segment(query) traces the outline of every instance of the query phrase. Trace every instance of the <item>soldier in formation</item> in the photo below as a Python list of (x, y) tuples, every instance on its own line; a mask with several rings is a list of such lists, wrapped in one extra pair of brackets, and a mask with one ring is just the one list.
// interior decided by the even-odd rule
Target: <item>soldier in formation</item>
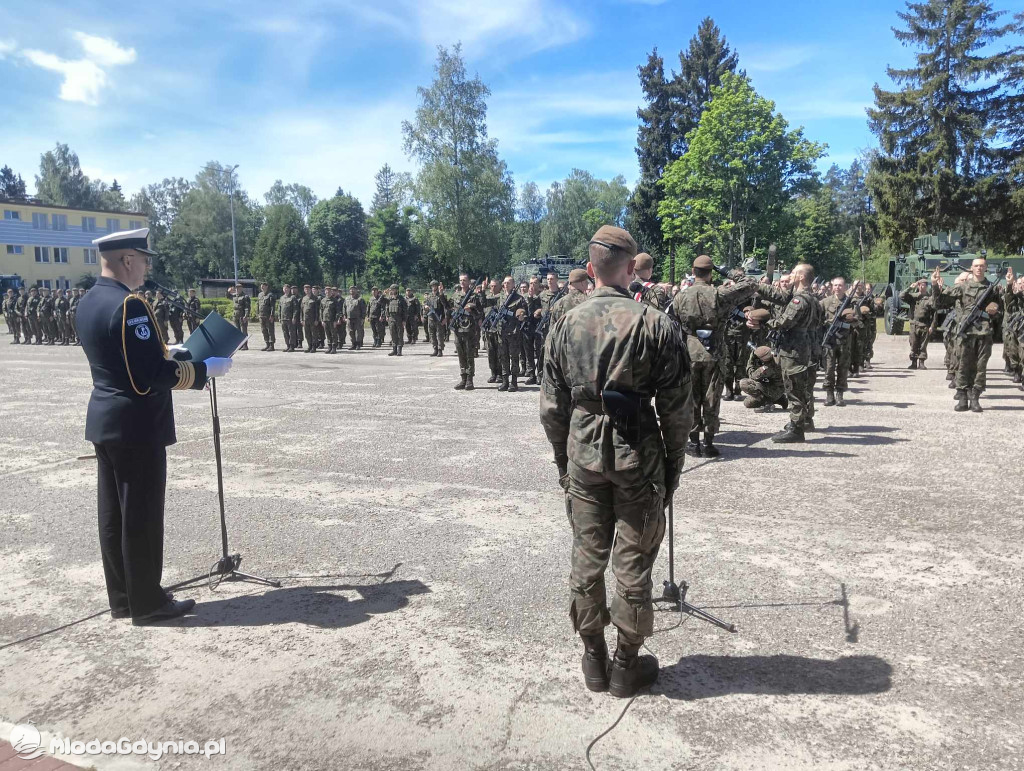
[(166, 343), (168, 339), (168, 330), (169, 312), (170, 306), (163, 292), (158, 290), (155, 296), (155, 300), (152, 306), (153, 316), (162, 341)]
[[(831, 339), (823, 340), (824, 350), (824, 386), (826, 393), (825, 406), (846, 406), (844, 394), (848, 387), (848, 377), (851, 371), (854, 330), (860, 322), (856, 302), (847, 302), (847, 290), (845, 278), (838, 277), (831, 280), (832, 292), (820, 303), (824, 312), (822, 335), (831, 328), (833, 332)], [(854, 291), (859, 285), (858, 281), (854, 286)], [(842, 307), (841, 317), (837, 318)]]
[(386, 326), (384, 319), (384, 311), (386, 300), (378, 287), (374, 286), (371, 290), (371, 298), (369, 302), (367, 311), (373, 340), (372, 347), (377, 349), (383, 345)]
[(500, 298), (496, 322), (498, 358), (501, 382), (497, 390), (501, 392), (518, 392), (518, 378), (521, 373), (520, 365), (522, 350), (522, 328), (527, 318), (527, 302), (521, 293), (517, 291), (515, 281), (510, 275), (503, 280), (504, 291)]
[(922, 278), (903, 291), (899, 297), (900, 303), (907, 303), (910, 307), (909, 313), (910, 327), (909, 334), (910, 356), (910, 364), (907, 369), (926, 369), (927, 351), (930, 336), (934, 330), (934, 324), (936, 320), (936, 301), (929, 288), (926, 280)]
[(419, 330), (422, 309), (420, 300), (416, 296), (413, 288), (407, 288), (406, 293), (407, 316), (406, 319), (406, 343), (411, 345), (418, 342)]
[(342, 305), (341, 300), (335, 287), (327, 286), (324, 290), (324, 295), (320, 307), (320, 323), (322, 327), (326, 346), (325, 353), (335, 355), (338, 349), (338, 325), (342, 318)]
[(260, 292), (257, 298), (257, 313), (259, 317), (265, 345), (262, 351), (275, 351), (276, 338), (274, 317), (277, 300), (268, 282), (262, 282)]
[[(243, 333), (248, 335), (248, 328), (249, 318), (251, 311), (251, 298), (245, 294), (244, 286), (239, 283), (235, 285), (234, 295), (232, 299), (233, 305), (233, 315), (234, 325)], [(248, 345), (246, 341), (242, 346), (240, 350), (248, 350)]]
[(358, 350), (363, 347), (365, 319), (367, 314), (367, 305), (365, 300), (361, 297), (359, 287), (354, 285), (350, 289), (350, 296), (345, 299), (344, 310), (344, 315), (348, 327), (350, 343), (350, 350)]
[(1016, 278), (1011, 267), (1006, 274), (1007, 289), (1004, 294), (1004, 313), (1002, 329), (1004, 348), (1005, 371), (1011, 375), (1012, 383), (1022, 384), (1022, 338), (1024, 338), (1024, 276)]
[(449, 304), (448, 299), (443, 292), (438, 281), (430, 280), (430, 291), (425, 297), (422, 304), (423, 321), (427, 336), (427, 340), (432, 346), (432, 356), (442, 357), (446, 338), (447, 318), (449, 310)]
[(201, 318), (201, 305), (196, 293), (196, 289), (188, 289), (188, 298), (185, 303), (186, 307), (190, 312), (184, 315), (190, 335), (197, 328)]
[(454, 386), (454, 390), (474, 390), (475, 360), (477, 352), (477, 332), (483, 309), (482, 301), (471, 281), (469, 274), (460, 274), (459, 285), (452, 298), (452, 326), (455, 337), (455, 343), (460, 369), (460, 382)]
[(384, 307), (384, 317), (391, 339), (392, 351), (387, 355), (392, 356), (402, 356), (403, 338), (408, 308), (405, 298), (401, 296), (399, 284), (391, 284)]

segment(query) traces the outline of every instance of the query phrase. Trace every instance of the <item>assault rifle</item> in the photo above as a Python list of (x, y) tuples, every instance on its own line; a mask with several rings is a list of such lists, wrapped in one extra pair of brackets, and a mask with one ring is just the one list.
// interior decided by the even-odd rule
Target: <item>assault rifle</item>
[(492, 331), (508, 314), (508, 308), (512, 302), (520, 296), (516, 290), (512, 290), (500, 308), (496, 307), (491, 310), (486, 316), (482, 326), (482, 331), (486, 333)]
[(985, 289), (978, 297), (973, 308), (971, 310), (960, 323), (955, 332), (957, 337), (964, 337), (969, 329), (978, 321), (988, 319), (988, 314), (984, 312), (984, 307), (988, 304), (998, 282), (1006, 272), (1002, 269), (997, 273), (995, 281), (990, 281), (988, 285)]
[(831, 323), (824, 336), (822, 343), (822, 348), (830, 348), (838, 342), (839, 335), (841, 331), (849, 326), (842, 318), (844, 312), (849, 308), (852, 298), (852, 292), (849, 292), (837, 310)]
[[(956, 319), (956, 310), (951, 308), (947, 313), (944, 319), (943, 323), (939, 329), (943, 333), (943, 337), (950, 332), (953, 327), (952, 326)], [(939, 312), (936, 309), (936, 314)]]
[(472, 318), (466, 309), (468, 302), (475, 295), (476, 285), (475, 281), (470, 281), (470, 290), (467, 290), (457, 309), (451, 315), (449, 323), (451, 329), (464, 331), (472, 326)]
[(546, 338), (550, 325), (550, 316), (551, 310), (556, 302), (566, 295), (569, 287), (568, 280), (565, 285), (556, 292), (549, 303), (547, 309), (543, 314), (537, 327), (535, 333), (542, 341)]

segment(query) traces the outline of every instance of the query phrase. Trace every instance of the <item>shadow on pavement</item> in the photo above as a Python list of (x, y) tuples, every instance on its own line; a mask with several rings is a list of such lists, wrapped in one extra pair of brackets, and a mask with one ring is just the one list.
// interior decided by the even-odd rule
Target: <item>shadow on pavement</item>
[[(197, 604), (193, 615), (167, 622), (167, 624), (182, 627), (241, 626), (260, 626), (296, 623), (325, 628), (342, 628), (365, 622), (372, 616), (398, 610), (408, 605), (410, 596), (430, 592), (429, 588), (419, 580), (403, 580), (376, 584), (343, 584), (316, 586), (296, 586), (268, 591), (262, 594), (247, 595)], [(357, 600), (344, 596), (340, 592), (353, 592), (359, 595)]]
[(1020, 411), (1024, 410), (1024, 404), (1018, 406), (1004, 406), (1000, 405), (992, 406), (987, 406), (983, 408), (987, 411), (989, 410), (1004, 411)]
[(662, 668), (659, 680), (652, 690), (673, 699), (694, 700), (737, 694), (772, 695), (820, 694), (841, 695), (861, 695), (885, 692), (891, 688), (892, 667), (883, 659), (871, 655), (849, 656), (831, 660), (788, 655), (760, 656), (722, 656), (697, 655), (684, 657), (677, 663)]
[(908, 439), (895, 437), (881, 436), (876, 436), (869, 434), (853, 434), (844, 436), (835, 431), (831, 431), (828, 436), (820, 438), (807, 438), (807, 443), (820, 444), (827, 444), (850, 445), (872, 446), (887, 445), (911, 441)]
[(855, 400), (848, 401), (849, 406), (879, 406), (903, 409), (911, 407), (915, 405), (915, 403), (898, 402), (875, 402)]

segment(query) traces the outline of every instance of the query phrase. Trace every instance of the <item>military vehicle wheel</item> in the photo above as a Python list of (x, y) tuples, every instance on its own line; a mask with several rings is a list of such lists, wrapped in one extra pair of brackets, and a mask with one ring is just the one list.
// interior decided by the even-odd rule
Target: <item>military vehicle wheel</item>
[(885, 309), (885, 330), (887, 334), (896, 336), (903, 334), (904, 324), (903, 320), (897, 316), (900, 309), (900, 301), (898, 296), (894, 294), (887, 299)]

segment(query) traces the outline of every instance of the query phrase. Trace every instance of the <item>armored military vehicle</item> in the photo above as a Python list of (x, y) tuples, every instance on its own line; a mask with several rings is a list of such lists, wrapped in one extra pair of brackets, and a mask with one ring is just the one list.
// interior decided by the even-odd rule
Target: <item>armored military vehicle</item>
[(548, 273), (556, 273), (561, 281), (567, 280), (570, 271), (577, 268), (586, 269), (587, 260), (580, 261), (565, 255), (546, 255), (541, 258), (535, 258), (513, 266), (510, 275), (518, 282), (527, 281), (535, 275), (545, 279)]

